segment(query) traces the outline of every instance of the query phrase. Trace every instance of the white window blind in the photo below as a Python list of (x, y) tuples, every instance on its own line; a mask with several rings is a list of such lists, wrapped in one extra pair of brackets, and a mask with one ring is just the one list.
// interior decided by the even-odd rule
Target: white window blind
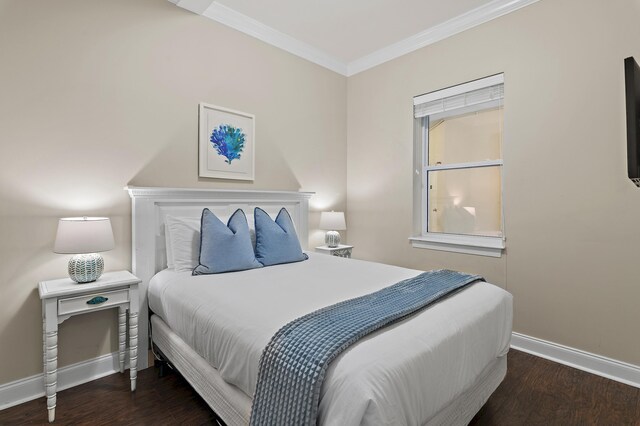
[(504, 83), (503, 74), (489, 77), (423, 95), (414, 97), (414, 117), (419, 118), (447, 112), (460, 109), (467, 108), (487, 103), (499, 103), (504, 97)]

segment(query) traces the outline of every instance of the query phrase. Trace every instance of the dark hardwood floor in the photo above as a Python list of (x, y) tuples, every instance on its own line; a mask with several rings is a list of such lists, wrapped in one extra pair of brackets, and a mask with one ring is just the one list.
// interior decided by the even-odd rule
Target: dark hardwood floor
[(475, 417), (470, 424), (475, 426), (486, 425), (602, 425), (606, 426), (623, 425), (640, 425), (640, 389), (569, 367), (521, 352), (512, 349), (508, 356), (508, 370), (506, 378)]
[[(512, 349), (508, 356), (508, 372), (505, 380), (472, 421), (471, 425), (640, 425), (640, 389), (629, 386), (520, 352)], [(179, 424), (194, 425), (215, 424), (215, 416), (204, 402), (178, 374), (173, 373), (160, 379), (153, 367), (139, 372), (137, 391), (133, 393), (129, 392), (128, 374), (116, 374), (73, 388), (58, 393), (56, 425), (170, 425)], [(0, 411), (0, 425), (47, 424), (46, 402), (44, 398)]]

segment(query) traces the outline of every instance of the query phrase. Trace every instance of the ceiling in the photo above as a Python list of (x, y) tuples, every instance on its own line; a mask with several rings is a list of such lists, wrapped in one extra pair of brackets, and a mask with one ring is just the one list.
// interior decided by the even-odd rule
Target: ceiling
[(314, 0), (169, 0), (179, 6), (210, 18), (345, 75), (351, 75), (412, 51), (530, 4), (538, 0)]

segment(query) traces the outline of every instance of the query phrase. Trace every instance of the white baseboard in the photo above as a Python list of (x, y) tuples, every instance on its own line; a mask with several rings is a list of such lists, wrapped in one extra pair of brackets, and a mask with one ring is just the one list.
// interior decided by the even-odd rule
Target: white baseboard
[[(640, 389), (640, 366), (630, 364), (562, 345), (514, 332), (512, 334), (511, 347), (518, 350), (565, 365), (636, 387)], [(88, 382), (114, 373), (119, 371), (118, 352), (113, 352), (96, 358), (60, 368), (58, 372), (58, 391)], [(43, 373), (26, 378), (0, 385), (0, 410), (7, 408), (44, 396), (44, 390)]]
[(640, 366), (626, 363), (609, 358), (551, 342), (514, 332), (512, 334), (511, 347), (518, 350), (568, 366), (607, 378), (639, 388), (640, 388)]
[[(82, 384), (114, 373), (119, 371), (119, 364), (118, 351), (89, 360), (63, 367), (58, 370), (58, 391)], [(38, 374), (33, 376), (0, 385), (0, 410), (14, 406), (44, 396), (44, 383), (43, 374)], [(124, 368), (128, 368), (127, 364)]]

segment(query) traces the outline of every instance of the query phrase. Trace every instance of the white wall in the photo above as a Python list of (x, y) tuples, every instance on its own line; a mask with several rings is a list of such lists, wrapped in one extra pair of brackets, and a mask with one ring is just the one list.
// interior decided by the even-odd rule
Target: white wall
[[(127, 184), (147, 186), (240, 188), (314, 191), (318, 194), (311, 200), (310, 247), (321, 244), (324, 232), (317, 230), (320, 209), (345, 209), (346, 171), (346, 78), (178, 7), (165, 0), (100, 0), (16, 1), (0, 0), (0, 303), (0, 384), (41, 372), (42, 356), (40, 303), (36, 288), (39, 280), (65, 277), (68, 256), (51, 253), (59, 216), (96, 215), (111, 217), (116, 241), (116, 250), (104, 253), (106, 270), (129, 269), (131, 250), (130, 200), (123, 188)], [(198, 178), (197, 157), (198, 102), (205, 102), (251, 113), (256, 115), (256, 181), (238, 182)], [(60, 327), (60, 367), (118, 349), (115, 309), (69, 319)]]
[[(348, 79), (348, 211), (349, 243), (355, 245), (354, 256), (421, 269), (445, 267), (479, 273), (514, 294), (514, 331), (631, 363), (640, 365), (640, 340), (638, 336), (640, 288), (637, 271), (640, 236), (640, 191), (627, 179), (623, 58), (633, 55), (640, 60), (640, 1), (542, 0), (520, 10), (354, 76)], [(412, 96), (502, 72), (505, 76), (504, 204), (507, 247), (504, 257), (497, 259), (412, 248), (407, 239), (412, 232)]]

